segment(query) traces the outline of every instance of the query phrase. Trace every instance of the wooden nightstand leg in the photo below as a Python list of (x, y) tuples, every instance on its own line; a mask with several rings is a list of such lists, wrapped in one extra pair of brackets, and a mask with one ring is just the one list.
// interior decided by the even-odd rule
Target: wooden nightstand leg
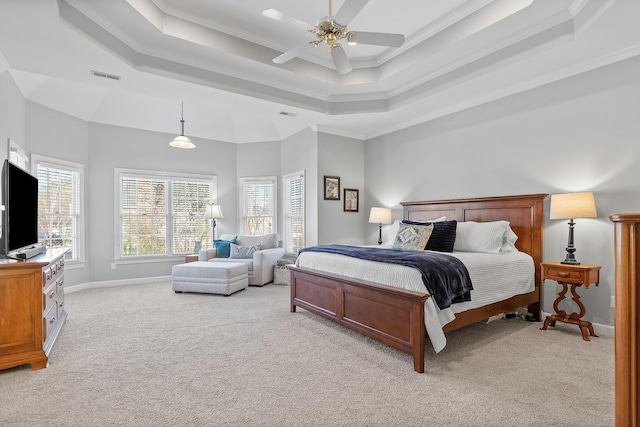
[(579, 325), (580, 328), (582, 333), (583, 340), (588, 341), (590, 341), (587, 331), (587, 327), (583, 325)]

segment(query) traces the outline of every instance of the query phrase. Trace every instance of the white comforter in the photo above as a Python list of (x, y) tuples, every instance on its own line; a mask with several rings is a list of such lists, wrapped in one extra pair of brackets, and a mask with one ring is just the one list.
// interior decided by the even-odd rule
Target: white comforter
[[(440, 352), (446, 345), (446, 339), (442, 327), (456, 318), (454, 314), (509, 298), (513, 296), (530, 292), (535, 288), (535, 268), (533, 260), (528, 254), (521, 252), (501, 254), (493, 254), (461, 252), (446, 253), (458, 258), (467, 266), (474, 289), (471, 293), (471, 301), (452, 305), (449, 309), (440, 310), (431, 297), (425, 303), (425, 324), (426, 330), (435, 351)], [(295, 263), (300, 266), (330, 272), (373, 282), (420, 292), (427, 292), (422, 280), (420, 272), (415, 268), (392, 264), (369, 261), (341, 255), (316, 252), (302, 252)]]

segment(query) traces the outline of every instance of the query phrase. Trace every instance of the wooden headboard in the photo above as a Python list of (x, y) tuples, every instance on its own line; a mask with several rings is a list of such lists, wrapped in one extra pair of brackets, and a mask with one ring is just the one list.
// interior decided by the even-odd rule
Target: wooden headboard
[(502, 220), (509, 221), (512, 229), (518, 237), (515, 245), (519, 250), (527, 253), (533, 257), (536, 268), (536, 287), (541, 283), (539, 265), (542, 261), (543, 248), (544, 201), (548, 194), (534, 194), (532, 195), (523, 195), (477, 198), (432, 201), (414, 202), (403, 202), (403, 219), (421, 221), (433, 219), (443, 216), (460, 221), (469, 221), (484, 222)]

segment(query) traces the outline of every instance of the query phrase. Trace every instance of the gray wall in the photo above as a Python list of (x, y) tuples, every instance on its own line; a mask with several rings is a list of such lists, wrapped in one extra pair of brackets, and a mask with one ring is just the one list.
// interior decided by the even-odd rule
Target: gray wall
[[(399, 202), (406, 201), (537, 193), (555, 194), (576, 191), (594, 191), (599, 217), (595, 219), (578, 219), (575, 230), (576, 258), (583, 263), (602, 265), (600, 285), (580, 290), (581, 298), (587, 308), (586, 320), (613, 326), (613, 310), (610, 306), (610, 297), (614, 293), (613, 227), (607, 216), (614, 213), (640, 212), (640, 122), (637, 115), (640, 110), (640, 59), (632, 59), (444, 118), (367, 141), (365, 147), (365, 180), (367, 184), (367, 205), (393, 207), (398, 218), (401, 214)], [(558, 261), (564, 259), (568, 233), (567, 221), (545, 220), (544, 235), (544, 261)], [(548, 281), (544, 287), (544, 310), (551, 313), (558, 285)], [(372, 229), (367, 235), (367, 243), (375, 243), (375, 234)], [(544, 214), (548, 218), (548, 198)]]
[(8, 71), (0, 72), (0, 158), (4, 160), (7, 156), (8, 151), (7, 142), (9, 138), (26, 150), (26, 102), (14, 81)]
[[(88, 183), (88, 166), (89, 162), (88, 149), (88, 124), (84, 121), (56, 111), (35, 103), (28, 101), (26, 105), (26, 126), (27, 150), (29, 154), (33, 153), (84, 165), (85, 175), (84, 197), (86, 201), (90, 194)], [(90, 280), (89, 270), (86, 265), (73, 265), (69, 264), (65, 270), (65, 281), (70, 284), (83, 283)], [(92, 234), (91, 223), (88, 208), (89, 204), (85, 204), (85, 222), (84, 226), (85, 236), (85, 254), (88, 254)]]
[(225, 218), (220, 222), (216, 232), (220, 234), (235, 231), (237, 224), (237, 202), (236, 145), (228, 143), (191, 138), (198, 148), (191, 150), (181, 150), (170, 147), (167, 143), (176, 135), (145, 131), (115, 126), (89, 123), (89, 164), (86, 180), (90, 192), (87, 205), (91, 234), (88, 240), (88, 259), (90, 266), (90, 281), (99, 281), (170, 275), (172, 265), (184, 261), (168, 262), (153, 262), (136, 264), (118, 265), (115, 270), (110, 268), (114, 258), (115, 232), (113, 219), (115, 214), (114, 195), (114, 168), (129, 168), (145, 170), (214, 175), (217, 175), (218, 191), (218, 203), (222, 205)]
[[(300, 171), (305, 171), (305, 246), (317, 245), (319, 240), (318, 231), (318, 166), (317, 158), (318, 154), (318, 138), (316, 132), (310, 129), (306, 129), (287, 138), (282, 141), (281, 160), (282, 169), (281, 176)], [(280, 223), (282, 223), (282, 209), (280, 209)]]
[[(329, 244), (334, 243), (360, 245), (364, 243), (364, 230), (368, 216), (368, 209), (365, 213), (364, 202), (365, 169), (364, 164), (364, 141), (321, 133), (318, 133), (318, 226), (318, 244)], [(324, 200), (324, 175), (333, 176), (340, 176), (340, 201)], [(359, 212), (344, 212), (344, 188), (359, 189)]]

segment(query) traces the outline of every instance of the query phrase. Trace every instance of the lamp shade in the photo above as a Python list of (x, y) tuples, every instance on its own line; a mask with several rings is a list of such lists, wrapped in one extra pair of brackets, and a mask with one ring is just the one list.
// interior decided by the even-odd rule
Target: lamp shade
[(372, 207), (370, 212), (369, 221), (371, 223), (388, 224), (392, 224), (392, 218), (391, 209), (387, 208), (377, 207)]
[(220, 205), (214, 204), (210, 204), (206, 206), (205, 213), (205, 218), (210, 219), (214, 219), (223, 218), (223, 215), (221, 211)]
[(593, 192), (582, 192), (578, 193), (572, 193), (552, 195), (551, 198), (549, 219), (563, 219), (586, 218), (592, 218), (597, 217), (597, 214)]
[(179, 135), (173, 140), (168, 144), (171, 146), (177, 148), (182, 148), (186, 149), (195, 148), (195, 144), (193, 144), (190, 140), (190, 139), (183, 135)]

